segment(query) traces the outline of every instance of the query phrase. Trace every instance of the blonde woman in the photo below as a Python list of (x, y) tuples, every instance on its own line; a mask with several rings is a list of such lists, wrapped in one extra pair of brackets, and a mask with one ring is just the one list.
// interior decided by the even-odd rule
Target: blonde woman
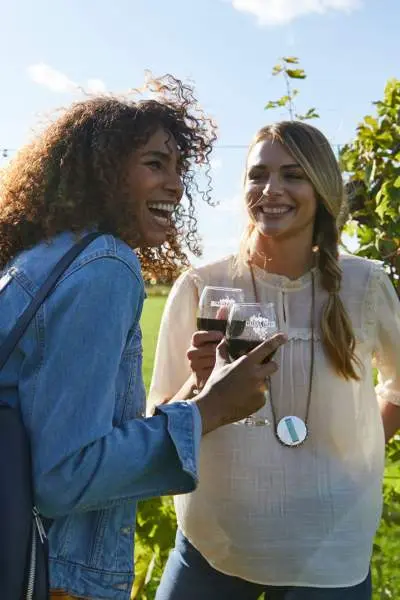
[[(201, 447), (200, 484), (195, 492), (174, 499), (179, 527), (176, 546), (169, 559), (156, 600), (257, 599), (264, 591), (267, 600), (367, 600), (371, 598), (370, 562), (373, 540), (381, 515), (381, 493), (385, 443), (400, 426), (400, 303), (386, 274), (376, 262), (338, 254), (338, 224), (345, 214), (343, 183), (335, 156), (323, 134), (307, 123), (283, 122), (261, 129), (249, 147), (243, 190), (249, 219), (238, 254), (184, 273), (177, 281), (169, 297), (161, 327), (150, 399), (155, 403), (166, 402), (184, 385), (201, 386), (213, 368), (216, 345), (222, 336), (216, 332), (196, 332), (196, 306), (204, 285), (243, 287), (248, 301), (274, 302), (287, 342), (276, 355), (280, 370), (270, 378), (270, 400), (265, 408), (270, 426), (250, 427), (240, 423), (229, 425), (204, 437)], [(280, 421), (296, 416), (297, 442), (292, 444), (279, 430)], [(373, 359), (379, 369), (379, 386), (373, 390)]]

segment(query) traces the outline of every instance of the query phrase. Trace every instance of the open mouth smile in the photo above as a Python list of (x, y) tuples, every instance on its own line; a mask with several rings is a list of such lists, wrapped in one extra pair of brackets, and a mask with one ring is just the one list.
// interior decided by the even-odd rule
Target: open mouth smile
[(287, 205), (273, 205), (275, 206), (267, 205), (259, 205), (256, 209), (265, 215), (272, 218), (278, 218), (288, 214), (294, 210), (294, 207)]
[(171, 222), (171, 217), (176, 205), (172, 202), (152, 202), (148, 204), (148, 208), (152, 215), (154, 220), (161, 226), (169, 226)]

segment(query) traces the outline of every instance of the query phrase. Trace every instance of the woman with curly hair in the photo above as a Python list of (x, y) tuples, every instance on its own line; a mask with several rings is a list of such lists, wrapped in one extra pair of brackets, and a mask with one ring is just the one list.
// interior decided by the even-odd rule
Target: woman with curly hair
[[(184, 402), (185, 390), (177, 401), (157, 411), (153, 417), (145, 419), (145, 393), (141, 371), (142, 350), (139, 321), (145, 294), (141, 268), (146, 276), (170, 274), (187, 262), (184, 245), (197, 251), (194, 190), (198, 191), (194, 167), (206, 166), (215, 136), (213, 123), (198, 109), (191, 89), (170, 76), (149, 83), (158, 98), (129, 101), (103, 96), (74, 104), (18, 155), (0, 177), (0, 262), (3, 272), (0, 300), (0, 338), (4, 338), (61, 256), (89, 231), (101, 234), (74, 260), (38, 312), (0, 374), (0, 400), (11, 397), (20, 409), (31, 443), (35, 500), (40, 513), (52, 520), (49, 532), (51, 587), (55, 596), (128, 600), (133, 578), (133, 542), (137, 498), (192, 491), (196, 485), (200, 436), (263, 405), (263, 382), (276, 366), (259, 366), (261, 361), (282, 338), (263, 345), (247, 360), (228, 366), (222, 357), (207, 387), (190, 403)], [(239, 391), (238, 380), (246, 381), (246, 394)], [(180, 203), (185, 191), (187, 210)], [(209, 191), (202, 198), (209, 201)]]
[[(166, 402), (189, 377), (201, 388), (215, 364), (215, 348), (221, 333), (196, 331), (197, 302), (205, 285), (242, 287), (249, 302), (274, 303), (280, 327), (289, 339), (276, 357), (280, 372), (270, 378), (269, 401), (257, 417), (214, 432), (204, 439), (200, 451), (200, 486), (192, 493), (175, 497), (179, 530), (156, 596), (157, 600), (221, 600), (257, 600), (264, 591), (267, 600), (371, 600), (370, 561), (374, 536), (381, 515), (385, 444), (400, 427), (400, 305), (394, 289), (381, 265), (358, 257), (338, 255), (340, 229), (347, 212), (340, 169), (328, 141), (319, 130), (303, 122), (281, 122), (262, 128), (250, 145), (245, 170), (243, 195), (248, 221), (237, 254), (183, 273), (172, 289), (162, 321), (150, 394), (153, 403)], [(374, 391), (372, 361), (376, 360), (380, 382)]]

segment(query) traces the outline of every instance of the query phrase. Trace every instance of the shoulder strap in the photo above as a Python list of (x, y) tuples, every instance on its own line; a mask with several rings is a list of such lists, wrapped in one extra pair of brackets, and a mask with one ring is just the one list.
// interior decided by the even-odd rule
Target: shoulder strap
[(15, 325), (6, 338), (0, 348), (0, 370), (1, 370), (18, 343), (20, 339), (25, 332), (29, 324), (44, 301), (53, 290), (58, 281), (66, 270), (78, 255), (95, 239), (103, 234), (98, 232), (94, 232), (87, 235), (66, 252), (52, 270), (28, 306), (18, 319)]

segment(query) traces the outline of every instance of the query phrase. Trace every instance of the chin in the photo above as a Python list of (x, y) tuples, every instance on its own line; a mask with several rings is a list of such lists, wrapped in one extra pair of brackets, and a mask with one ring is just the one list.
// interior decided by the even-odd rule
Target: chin
[(282, 227), (267, 227), (263, 225), (260, 225), (255, 228), (257, 228), (257, 232), (263, 237), (268, 238), (275, 238), (283, 236), (285, 236), (285, 234), (290, 233), (290, 228)]
[(167, 238), (166, 234), (160, 235), (161, 234), (157, 234), (151, 235), (147, 234), (146, 236), (143, 236), (139, 244), (139, 247), (146, 248), (156, 248), (160, 247), (166, 242)]

